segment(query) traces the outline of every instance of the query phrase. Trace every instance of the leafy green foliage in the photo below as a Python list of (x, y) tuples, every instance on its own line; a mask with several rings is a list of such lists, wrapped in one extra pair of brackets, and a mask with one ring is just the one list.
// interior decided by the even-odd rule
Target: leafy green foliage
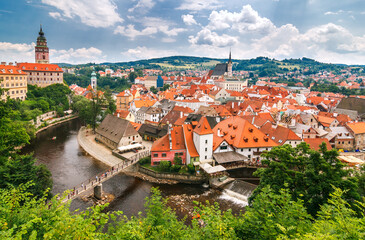
[(157, 94), (158, 91), (153, 85), (150, 89), (151, 92), (155, 94)]
[[(129, 84), (127, 79), (125, 78), (113, 77), (108, 76), (102, 77), (97, 73), (97, 84), (99, 89), (103, 89), (104, 90), (108, 88), (116, 92), (122, 91), (126, 89), (130, 88), (130, 84)], [(76, 74), (72, 74), (64, 73), (64, 80), (68, 85), (75, 84), (76, 84), (81, 87), (86, 88), (90, 85), (90, 81), (92, 70), (93, 72), (92, 68), (82, 68), (78, 70), (77, 69)]]
[(151, 156), (146, 156), (148, 157), (141, 158), (139, 161), (139, 163), (140, 165), (151, 164)]
[(345, 196), (351, 204), (356, 200), (361, 200), (358, 191), (357, 179), (350, 177), (350, 171), (343, 168), (344, 166), (337, 158), (338, 154), (336, 150), (332, 150), (328, 151), (325, 144), (322, 144), (319, 152), (311, 150), (306, 143), (302, 143), (293, 149), (290, 145), (275, 147), (270, 151), (264, 154), (265, 159), (262, 163), (267, 165), (267, 168), (261, 168), (255, 174), (261, 178), (259, 186), (256, 189), (250, 199), (251, 202), (265, 187), (269, 186), (278, 193), (283, 188), (288, 188), (293, 200), (297, 200), (302, 199), (309, 213), (313, 216), (320, 210), (320, 206), (327, 202), (333, 190), (333, 186), (341, 189), (346, 190)]
[(108, 220), (109, 214), (100, 213), (104, 207), (97, 206), (87, 211), (75, 214), (71, 214), (69, 210), (69, 204), (64, 204), (55, 198), (46, 204), (46, 196), (39, 199), (34, 199), (27, 189), (34, 184), (21, 185), (17, 188), (9, 190), (0, 189), (0, 238), (3, 239), (99, 239), (106, 235), (101, 232), (102, 228)]
[[(281, 190), (277, 193), (269, 187), (264, 188), (244, 214), (233, 215), (231, 211), (221, 211), (217, 203), (196, 204), (191, 225), (186, 225), (186, 218), (179, 220), (174, 211), (168, 205), (168, 199), (163, 198), (159, 190), (153, 187), (151, 197), (146, 198), (145, 209), (145, 214), (140, 213), (128, 219), (122, 212), (103, 213), (104, 206), (95, 206), (81, 212), (70, 212), (69, 203), (65, 204), (55, 197), (47, 202), (45, 196), (38, 199), (34, 198), (27, 189), (34, 184), (28, 183), (15, 188), (9, 189), (0, 189), (0, 239), (7, 239), (194, 239), (305, 239), (364, 239), (365, 231), (364, 216), (358, 217), (356, 213), (344, 199), (345, 192), (337, 188), (332, 192), (327, 203), (321, 206), (317, 219), (313, 219), (306, 211), (302, 200), (291, 201), (289, 189)], [(359, 208), (364, 212), (364, 205), (359, 202)]]
[(160, 161), (159, 165), (158, 167), (160, 171), (165, 172), (169, 172), (171, 167), (171, 162), (169, 161)]
[(14, 121), (10, 118), (14, 116), (13, 111), (9, 106), (9, 102), (0, 101), (0, 188), (7, 188), (16, 187), (28, 182), (32, 181), (36, 184), (28, 189), (28, 190), (36, 196), (41, 196), (46, 189), (52, 187), (51, 175), (47, 168), (43, 165), (35, 165), (35, 160), (32, 155), (19, 155), (19, 147), (29, 143), (30, 137), (20, 121)]
[(273, 190), (269, 187), (266, 187), (261, 190), (260, 194), (256, 197), (251, 206), (247, 207), (243, 217), (239, 222), (237, 229), (237, 233), (240, 239), (277, 239), (281, 234), (291, 239), (295, 238), (300, 233), (305, 231), (310, 227), (311, 221), (311, 216), (307, 213), (302, 200), (293, 201), (288, 189), (280, 189), (279, 194), (275, 194)]

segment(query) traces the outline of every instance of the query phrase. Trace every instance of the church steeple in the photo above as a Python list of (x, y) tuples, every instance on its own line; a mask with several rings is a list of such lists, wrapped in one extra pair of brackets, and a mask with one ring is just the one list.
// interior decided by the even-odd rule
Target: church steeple
[(40, 63), (47, 64), (49, 63), (49, 50), (47, 46), (47, 41), (44, 35), (44, 33), (42, 29), (42, 25), (40, 25), (40, 28), (39, 35), (37, 38), (37, 44), (35, 48), (35, 59), (36, 63)]
[(232, 69), (232, 65), (231, 54), (231, 50), (230, 48), (229, 59), (227, 65), (227, 74), (230, 78), (231, 77), (233, 76)]

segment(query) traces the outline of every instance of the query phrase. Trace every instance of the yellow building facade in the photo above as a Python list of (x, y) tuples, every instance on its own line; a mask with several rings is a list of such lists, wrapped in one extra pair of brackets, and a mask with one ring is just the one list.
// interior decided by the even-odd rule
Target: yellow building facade
[(17, 66), (9, 65), (2, 64), (1, 66), (0, 64), (0, 84), (1, 88), (5, 90), (1, 96), (1, 100), (6, 100), (8, 96), (12, 99), (16, 99), (25, 100), (27, 91), (27, 74), (18, 67)]

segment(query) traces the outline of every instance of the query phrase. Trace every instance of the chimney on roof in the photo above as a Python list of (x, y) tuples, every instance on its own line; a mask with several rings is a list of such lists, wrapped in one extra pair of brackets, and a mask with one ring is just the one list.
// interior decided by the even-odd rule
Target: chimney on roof
[(6, 62), (1, 62), (1, 65), (6, 65)]
[(13, 66), (13, 63), (11, 62), (10, 61), (8, 65), (10, 66)]
[(222, 137), (221, 130), (222, 129), (218, 128), (217, 133), (218, 137)]
[(183, 112), (181, 110), (180, 114), (180, 118), (183, 118)]
[(169, 126), (169, 135), (168, 133), (169, 139), (169, 145), (171, 151), (172, 148), (172, 144), (171, 133), (171, 129)]

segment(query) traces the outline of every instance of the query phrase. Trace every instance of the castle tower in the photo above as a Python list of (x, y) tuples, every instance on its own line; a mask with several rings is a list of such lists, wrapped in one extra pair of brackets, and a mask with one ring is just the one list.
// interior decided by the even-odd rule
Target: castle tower
[(42, 30), (42, 25), (40, 28), (39, 35), (37, 39), (37, 44), (35, 48), (35, 62), (38, 63), (45, 64), (49, 64), (49, 50), (47, 46), (47, 41)]
[(93, 88), (96, 92), (97, 88), (96, 90), (97, 86), (97, 79), (95, 71), (93, 71), (91, 75), (91, 84), (92, 90)]
[(231, 50), (230, 50), (228, 63), (227, 66), (227, 74), (230, 78), (231, 77), (233, 76), (232, 71), (232, 65), (231, 54)]

